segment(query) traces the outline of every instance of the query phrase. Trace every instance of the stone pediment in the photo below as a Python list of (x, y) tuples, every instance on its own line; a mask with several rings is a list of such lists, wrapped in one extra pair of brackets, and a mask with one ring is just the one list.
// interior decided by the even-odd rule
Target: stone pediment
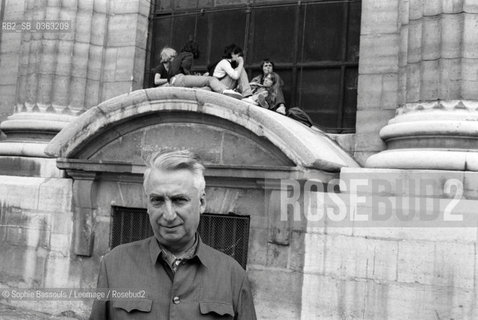
[(308, 168), (326, 171), (338, 171), (342, 167), (354, 167), (358, 164), (333, 141), (321, 131), (307, 127), (296, 121), (277, 113), (219, 94), (199, 89), (177, 88), (168, 87), (139, 90), (110, 99), (90, 109), (65, 128), (51, 141), (46, 150), (48, 155), (60, 158), (85, 160), (95, 162), (118, 162), (141, 166), (149, 153), (159, 150), (182, 149), (186, 148), (198, 153), (208, 166), (254, 167), (294, 167), (301, 171)]

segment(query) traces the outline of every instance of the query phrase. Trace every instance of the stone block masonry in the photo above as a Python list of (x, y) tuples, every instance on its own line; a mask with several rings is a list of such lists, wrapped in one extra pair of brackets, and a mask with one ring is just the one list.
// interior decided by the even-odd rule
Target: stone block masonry
[[(382, 126), (394, 115), (388, 111), (394, 111), (398, 102), (399, 84), (399, 66), (401, 50), (401, 35), (400, 22), (403, 17), (402, 1), (396, 0), (389, 1), (363, 1), (362, 6), (360, 49), (360, 56), (358, 90), (356, 136), (354, 154), (359, 163), (365, 163), (365, 160), (369, 155), (384, 149), (384, 145), (377, 136)], [(381, 122), (368, 122), (365, 126), (358, 121), (365, 118), (380, 118)]]
[[(478, 289), (476, 281), (478, 257), (477, 249), (478, 235), (476, 223), (461, 227), (437, 226), (435, 220), (422, 227), (401, 227), (400, 223), (382, 227), (375, 225), (376, 220), (367, 223), (345, 223), (342, 227), (328, 223), (309, 222), (304, 244), (304, 261), (302, 295), (301, 319), (392, 319), (475, 319), (478, 315), (477, 297)], [(406, 200), (425, 198), (452, 201), (443, 189), (448, 179), (460, 180), (464, 186), (462, 201), (470, 201), (471, 208), (478, 206), (475, 189), (478, 182), (475, 174), (455, 171), (344, 169), (340, 177), (348, 186), (354, 178), (367, 183), (355, 196), (361, 196), (363, 202), (381, 196), (391, 199), (402, 198)], [(365, 213), (370, 217), (374, 209), (363, 204), (354, 205), (350, 192), (344, 191), (342, 199), (348, 212)], [(307, 209), (315, 212), (322, 207), (334, 207), (335, 203), (327, 199)], [(393, 208), (394, 214), (406, 214), (415, 209), (408, 205)], [(371, 186), (377, 179), (391, 186), (385, 190), (378, 191)], [(431, 187), (419, 190), (410, 186), (412, 181), (425, 181)]]
[[(0, 103), (0, 121), (15, 112), (16, 119), (28, 118), (39, 125), (32, 124), (28, 130), (35, 132), (35, 127), (42, 126), (45, 131), (49, 125), (53, 126), (54, 122), (49, 122), (48, 115), (53, 121), (53, 114), (71, 116), (75, 116), (107, 99), (142, 87), (146, 53), (149, 9), (151, 3), (145, 0), (125, 1), (97, 1), (71, 2), (67, 1), (60, 4), (56, 2), (6, 1), (2, 19), (7, 20), (63, 20), (71, 22), (71, 29), (67, 32), (32, 32), (12, 33), (4, 32), (0, 34), (0, 66), (3, 72), (0, 82), (0, 93), (4, 93)], [(9, 117), (0, 126), (8, 138), (0, 144), (0, 154), (5, 154), (15, 143), (15, 133), (24, 124)], [(35, 148), (25, 147), (24, 155), (43, 156), (40, 146), (36, 144)], [(51, 127), (50, 132), (58, 131), (57, 127)], [(113, 47), (115, 51), (114, 55), (108, 54)], [(37, 119), (31, 115), (38, 115)], [(34, 132), (31, 137), (36, 137)]]
[(23, 283), (28, 286), (39, 285), (46, 287), (52, 287), (59, 278), (67, 281), (63, 285), (70, 283), (68, 268), (60, 269), (49, 263), (51, 257), (55, 256), (55, 261), (70, 264), (70, 246), (72, 230), (72, 183), (70, 179), (8, 176), (0, 176), (0, 238), (2, 242), (2, 250), (8, 259), (0, 259), (0, 268), (2, 275), (2, 283), (8, 283), (16, 278), (16, 286)]

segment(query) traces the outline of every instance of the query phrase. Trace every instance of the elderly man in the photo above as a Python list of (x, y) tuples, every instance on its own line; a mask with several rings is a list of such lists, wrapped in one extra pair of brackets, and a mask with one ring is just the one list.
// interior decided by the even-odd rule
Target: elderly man
[(144, 188), (148, 201), (148, 212), (154, 236), (147, 239), (119, 246), (106, 255), (102, 261), (98, 281), (98, 288), (126, 290), (140, 294), (132, 299), (112, 299), (108, 301), (95, 301), (90, 319), (189, 319), (256, 319), (255, 311), (250, 288), (246, 273), (234, 259), (204, 244), (197, 233), (200, 215), (205, 209), (205, 180), (203, 174), (204, 167), (197, 160), (193, 154), (187, 151), (173, 152), (153, 155), (144, 176)]

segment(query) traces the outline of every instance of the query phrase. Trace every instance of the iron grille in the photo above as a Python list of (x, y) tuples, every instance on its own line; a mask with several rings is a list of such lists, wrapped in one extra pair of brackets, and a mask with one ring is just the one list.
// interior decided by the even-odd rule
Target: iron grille
[[(250, 217), (231, 214), (227, 215), (204, 213), (201, 217), (198, 231), (204, 243), (234, 258), (245, 270), (247, 262)], [(111, 230), (110, 247), (113, 248), (122, 244), (144, 239), (153, 235), (146, 209), (112, 206), (112, 213), (113, 217)]]

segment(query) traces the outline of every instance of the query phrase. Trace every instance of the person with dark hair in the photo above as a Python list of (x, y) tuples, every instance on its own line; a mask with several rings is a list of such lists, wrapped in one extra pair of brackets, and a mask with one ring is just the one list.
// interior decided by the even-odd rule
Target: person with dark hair
[[(248, 102), (259, 105), (262, 107), (275, 111), (295, 120), (309, 127), (313, 127), (318, 128), (307, 113), (299, 107), (291, 107), (286, 110), (285, 106), (285, 102), (281, 86), (283, 86), (283, 82), (279, 75), (274, 72), (274, 64), (269, 58), (264, 58), (261, 64), (262, 73), (252, 79), (250, 84), (253, 90), (254, 94), (252, 97), (256, 97), (256, 99), (252, 101), (245, 99)], [(270, 79), (274, 81), (270, 86)], [(263, 94), (264, 90), (266, 90), (268, 94)]]
[(171, 74), (174, 75), (181, 73), (185, 75), (192, 75), (192, 70), (193, 60), (198, 58), (200, 54), (199, 47), (197, 43), (193, 40), (189, 40), (183, 47), (180, 52), (176, 57), (171, 63)]
[[(106, 300), (94, 300), (90, 320), (137, 319), (222, 319), (255, 320), (256, 314), (250, 285), (246, 272), (235, 259), (203, 243), (197, 230), (201, 215), (206, 210), (206, 184), (204, 176), (205, 168), (196, 155), (187, 150), (167, 152), (159, 152), (152, 155), (144, 173), (143, 185), (147, 203), (147, 211), (154, 236), (146, 239), (118, 246), (105, 255), (101, 261), (97, 285), (97, 289), (120, 293), (108, 295)], [(125, 293), (134, 292), (136, 296), (120, 296)]]
[(268, 73), (263, 79), (262, 83), (257, 83), (254, 90), (254, 94), (247, 98), (243, 99), (243, 101), (257, 105), (259, 105), (264, 108), (284, 114), (286, 114), (282, 112), (277, 110), (276, 105), (277, 107), (276, 99), (277, 99), (275, 87), (278, 79), (274, 73)]
[(181, 50), (181, 52), (189, 52), (193, 54), (193, 58), (196, 59), (197, 59), (200, 57), (200, 53), (199, 46), (197, 42), (193, 40), (190, 40), (186, 42)]
[(282, 90), (283, 82), (279, 75), (273, 71), (274, 69), (274, 63), (269, 59), (267, 58), (262, 61), (261, 66), (262, 73), (252, 79), (250, 85), (254, 93), (264, 85), (264, 81), (267, 77), (267, 76), (272, 74), (275, 79), (275, 83), (269, 90), (271, 94), (269, 95), (274, 98), (268, 102), (273, 103), (268, 108), (275, 111), (284, 114), (286, 113), (285, 102), (284, 96)]
[(232, 44), (225, 47), (223, 58), (216, 64), (212, 75), (217, 78), (230, 89), (236, 89), (241, 93), (243, 97), (248, 97), (252, 95), (252, 91), (249, 82), (247, 74), (244, 68), (244, 63), (243, 52), (241, 48), (234, 44)]

